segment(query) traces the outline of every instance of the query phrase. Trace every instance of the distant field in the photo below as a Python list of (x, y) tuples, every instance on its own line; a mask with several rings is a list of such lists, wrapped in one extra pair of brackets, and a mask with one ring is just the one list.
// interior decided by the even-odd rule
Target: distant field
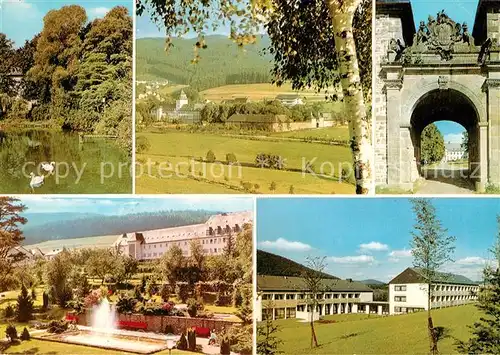
[[(200, 93), (205, 99), (216, 102), (233, 99), (235, 97), (248, 97), (249, 99), (254, 101), (266, 99), (273, 99), (280, 94), (296, 94), (297, 91), (292, 90), (291, 84), (285, 84), (280, 87), (267, 83), (260, 83), (258, 84), (227, 85), (205, 90)], [(306, 97), (310, 101), (325, 101), (325, 94), (318, 94), (312, 90), (298, 92), (300, 97)]]
[[(406, 315), (381, 317), (355, 314), (351, 315), (335, 315), (324, 318), (330, 321), (336, 321), (336, 323), (316, 323), (315, 328), (320, 346), (314, 349), (310, 349), (310, 324), (293, 320), (282, 320), (276, 321), (281, 330), (278, 335), (283, 342), (279, 349), (287, 354), (427, 354), (429, 345), (426, 323), (427, 312), (420, 312)], [(432, 311), (435, 327), (444, 327), (444, 337), (438, 342), (438, 347), (441, 354), (456, 354), (457, 352), (454, 344), (456, 339), (467, 340), (470, 334), (469, 326), (482, 315), (474, 305), (466, 305)]]
[(295, 131), (274, 133), (273, 132), (272, 136), (293, 138), (297, 138), (301, 139), (306, 138), (315, 138), (324, 140), (329, 139), (347, 141), (349, 140), (349, 132), (347, 126), (339, 126), (337, 127), (331, 127), (319, 129), (308, 129)]
[[(250, 183), (257, 193), (267, 193), (288, 194), (292, 185), (295, 194), (354, 194), (354, 185), (339, 181), (338, 176), (342, 166), (350, 166), (352, 160), (350, 151), (347, 147), (301, 142), (272, 142), (235, 138), (207, 133), (193, 133), (172, 131), (165, 133), (142, 133), (150, 142), (151, 148), (143, 154), (137, 154), (138, 162), (146, 163), (149, 159), (156, 164), (151, 166), (151, 177), (146, 170), (136, 180), (136, 192), (141, 193), (244, 193), (240, 190), (242, 181)], [(305, 174), (299, 171), (284, 171), (251, 167), (242, 167), (194, 162), (194, 168), (190, 167), (193, 159), (205, 158), (209, 149), (214, 152), (217, 160), (225, 160), (226, 154), (233, 153), (241, 164), (254, 163), (256, 155), (262, 153), (280, 155), (286, 159), (286, 167), (290, 169), (300, 169), (308, 161), (314, 160), (315, 171), (320, 171), (319, 167), (323, 164), (323, 173), (328, 176)], [(177, 168), (178, 174), (173, 174), (172, 170), (162, 178), (158, 174), (162, 162), (167, 162)], [(269, 189), (273, 180), (276, 185), (276, 190)], [(140, 168), (136, 168), (136, 173), (140, 174)]]

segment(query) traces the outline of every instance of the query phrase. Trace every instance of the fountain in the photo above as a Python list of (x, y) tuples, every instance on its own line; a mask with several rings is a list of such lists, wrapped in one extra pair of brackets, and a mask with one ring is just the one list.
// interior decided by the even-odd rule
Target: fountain
[(78, 331), (67, 332), (60, 334), (49, 334), (40, 338), (44, 340), (55, 340), (75, 344), (130, 352), (140, 354), (149, 354), (160, 351), (167, 348), (165, 335), (161, 334), (149, 333), (134, 331), (120, 330), (117, 326), (117, 317), (114, 305), (110, 304), (108, 300), (104, 298), (99, 305), (94, 306), (91, 313), (91, 318), (90, 327), (86, 326), (78, 326)]

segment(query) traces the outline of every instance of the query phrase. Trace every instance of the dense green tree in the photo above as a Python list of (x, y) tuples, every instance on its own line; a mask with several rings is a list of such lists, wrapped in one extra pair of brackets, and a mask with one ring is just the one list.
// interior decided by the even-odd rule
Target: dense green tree
[(434, 285), (436, 282), (440, 268), (447, 262), (452, 261), (451, 256), (455, 249), (454, 245), (455, 239), (453, 236), (449, 236), (446, 229), (442, 226), (441, 222), (436, 215), (436, 210), (429, 199), (411, 199), (412, 207), (416, 221), (412, 235), (411, 247), (413, 259), (413, 265), (420, 270), (425, 282), (427, 286), (427, 307), (428, 329), (430, 344), (430, 354), (438, 354), (438, 338), (436, 330), (433, 323), (431, 312), (431, 301), (433, 294)]
[(500, 216), (497, 216), (497, 234), (495, 243), (491, 251), (494, 257), (494, 263), (485, 267), (483, 271), (484, 284), (480, 289), (477, 295), (479, 300), (476, 305), (483, 314), (479, 321), (475, 322), (471, 329), (472, 337), (466, 342), (458, 341), (458, 349), (460, 353), (473, 354), (500, 354)]
[(124, 271), (124, 266), (120, 257), (111, 251), (106, 249), (94, 249), (90, 254), (85, 265), (85, 269), (88, 275), (92, 277), (95, 277), (101, 280), (102, 285), (105, 281), (106, 277), (112, 277), (116, 282), (116, 278), (122, 276)]
[(23, 284), (21, 288), (21, 292), (17, 298), (16, 313), (17, 321), (22, 322), (26, 322), (31, 320), (33, 311), (33, 304), (34, 300), (32, 298), (29, 294), (27, 289)]
[(13, 265), (24, 258), (24, 254), (13, 252), (13, 248), (20, 246), (24, 239), (23, 233), (21, 227), (27, 223), (27, 219), (21, 215), (27, 209), (17, 198), (5, 196), (0, 196), (0, 291), (4, 291), (16, 281), (12, 279), (13, 273)]
[[(0, 93), (4, 93), (9, 95), (13, 92), (14, 82), (10, 75), (13, 68), (14, 64), (15, 51), (13, 47), (13, 42), (7, 38), (5, 34), (0, 33)], [(0, 118), (2, 118), (3, 108), (0, 112)]]
[(461, 148), (466, 152), (468, 152), (469, 148), (469, 140), (468, 131), (464, 130), (466, 131), (463, 131), (462, 135)]
[(427, 164), (441, 161), (444, 156), (445, 152), (444, 139), (441, 133), (435, 124), (431, 124), (424, 128), (421, 134), (421, 160)]
[(162, 255), (158, 262), (157, 267), (157, 271), (162, 279), (168, 282), (172, 287), (178, 281), (180, 281), (180, 273), (181, 269), (185, 267), (186, 263), (181, 248), (175, 244), (168, 248), (167, 252)]
[(67, 250), (64, 250), (59, 253), (51, 260), (46, 264), (45, 269), (44, 282), (48, 287), (52, 302), (56, 302), (60, 307), (66, 307), (68, 301), (72, 299), (72, 294), (70, 284), (70, 277), (73, 267), (71, 255)]

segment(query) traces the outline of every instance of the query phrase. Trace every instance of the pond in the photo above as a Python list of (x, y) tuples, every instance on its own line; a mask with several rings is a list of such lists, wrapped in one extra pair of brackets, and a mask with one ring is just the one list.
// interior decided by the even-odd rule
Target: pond
[[(78, 133), (46, 130), (31, 130), (0, 131), (0, 193), (7, 194), (25, 194), (29, 193), (50, 194), (77, 194), (132, 193), (132, 180), (130, 172), (131, 158), (110, 139), (95, 137), (81, 139)], [(39, 187), (30, 187), (32, 172), (37, 179), (43, 177), (43, 184)], [(47, 170), (42, 169), (42, 163), (46, 163)]]

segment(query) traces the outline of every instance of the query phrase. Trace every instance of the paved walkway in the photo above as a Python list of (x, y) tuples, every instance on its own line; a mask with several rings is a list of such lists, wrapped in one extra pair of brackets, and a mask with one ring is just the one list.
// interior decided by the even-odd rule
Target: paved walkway
[(430, 169), (423, 170), (423, 174), (425, 179), (421, 187), (417, 189), (416, 194), (474, 194), (475, 192), (473, 183), (467, 178), (468, 174), (467, 169), (450, 165), (446, 163), (441, 163), (441, 164)]

